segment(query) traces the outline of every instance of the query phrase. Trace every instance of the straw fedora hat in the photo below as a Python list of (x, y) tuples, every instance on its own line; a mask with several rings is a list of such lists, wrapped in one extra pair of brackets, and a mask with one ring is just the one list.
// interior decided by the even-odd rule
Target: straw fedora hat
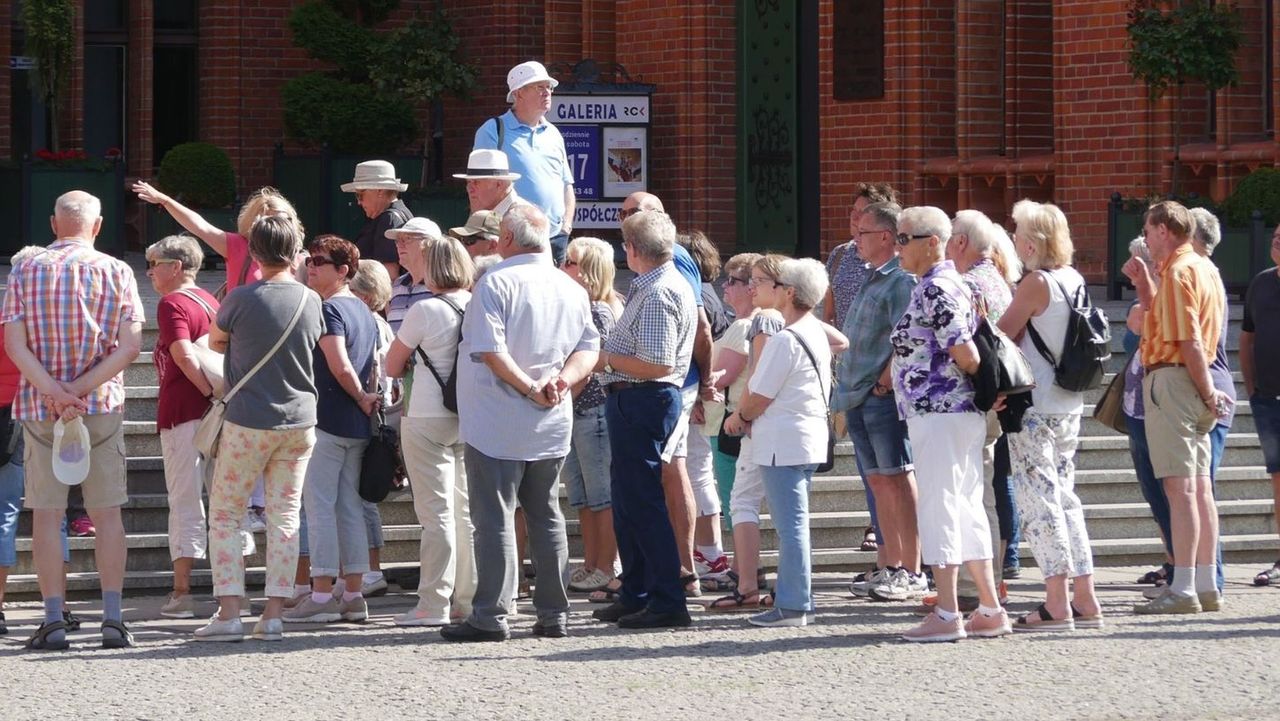
[(373, 160), (360, 163), (356, 166), (352, 182), (345, 183), (340, 186), (343, 192), (354, 192), (360, 190), (393, 190), (401, 192), (406, 191), (408, 186), (395, 177), (395, 169), (391, 163), (383, 160)]
[(452, 174), (454, 178), (469, 180), (502, 180), (511, 181), (518, 180), (522, 175), (510, 171), (507, 155), (503, 151), (488, 149), (472, 150), (469, 156), (468, 167), (465, 173)]

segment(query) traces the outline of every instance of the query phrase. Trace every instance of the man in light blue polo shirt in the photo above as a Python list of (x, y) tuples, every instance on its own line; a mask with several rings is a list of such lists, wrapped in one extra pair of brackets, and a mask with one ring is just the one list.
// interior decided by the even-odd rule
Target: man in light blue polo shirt
[(572, 169), (568, 161), (563, 137), (556, 127), (544, 118), (550, 109), (552, 93), (559, 82), (549, 76), (544, 65), (535, 61), (528, 61), (515, 66), (507, 75), (509, 90), (507, 100), (513, 108), (497, 118), (486, 120), (476, 131), (473, 149), (497, 149), (507, 154), (511, 170), (521, 175), (513, 184), (519, 197), (541, 209), (550, 221), (550, 244), (554, 263), (558, 268), (563, 262), (576, 206)]
[(532, 205), (516, 205), (501, 220), (498, 253), (504, 260), (486, 272), (476, 287), (464, 318), (457, 368), (458, 411), (469, 487), (478, 580), (471, 617), (440, 632), (449, 641), (502, 641), (510, 636), (506, 620), (514, 594), (517, 563), (513, 516), (517, 501), (527, 516), (531, 554), (539, 573), (532, 602), (538, 615), (532, 633), (546, 637), (566, 636), (569, 604), (563, 579), (567, 577), (567, 537), (557, 495), (557, 478), (569, 449), (572, 429), (572, 404), (569, 389), (592, 372), (598, 357), (599, 335), (591, 318), (588, 297), (582, 287), (551, 266), (547, 253), (549, 222), (543, 213)]

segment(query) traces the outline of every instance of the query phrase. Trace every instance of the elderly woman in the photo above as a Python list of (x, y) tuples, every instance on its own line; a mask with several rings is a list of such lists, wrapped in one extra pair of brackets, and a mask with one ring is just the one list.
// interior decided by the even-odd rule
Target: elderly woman
[[(1093, 559), (1080, 499), (1074, 489), (1074, 461), (1083, 407), (1083, 394), (1056, 385), (1054, 365), (1035, 348), (1030, 331), (1035, 330), (1055, 359), (1062, 353), (1073, 298), (1086, 281), (1071, 265), (1073, 246), (1065, 216), (1056, 205), (1023, 200), (1014, 205), (1015, 245), (1028, 272), (1018, 287), (1012, 303), (997, 326), (1018, 344), (1030, 363), (1036, 384), (1032, 394), (1032, 406), (1022, 417), (1022, 431), (1010, 434), (1011, 480), (1022, 523), (1022, 531), (1045, 578), (1046, 598), (1033, 612), (1017, 620), (1016, 628), (1029, 631), (1070, 631), (1076, 628), (1100, 628), (1103, 623), (1100, 606), (1094, 592)], [(1072, 580), (1073, 601), (1068, 598), (1068, 579)]]
[[(614, 568), (617, 561), (617, 544), (612, 520), (610, 477), (611, 452), (605, 416), (605, 391), (593, 373), (574, 390), (574, 409), (572, 442), (562, 473), (570, 505), (578, 510), (584, 550), (584, 564), (570, 575), (569, 590), (589, 592), (605, 587), (615, 576)], [(586, 290), (590, 299), (593, 321), (604, 342), (623, 309), (622, 301), (613, 288), (615, 272), (612, 246), (599, 238), (577, 237), (568, 244), (563, 270)]]
[(785, 328), (768, 341), (749, 380), (746, 397), (725, 423), (727, 432), (752, 434), (751, 458), (759, 467), (779, 541), (779, 561), (774, 607), (751, 617), (748, 622), (757, 626), (806, 626), (815, 611), (812, 595), (808, 496), (814, 469), (826, 459), (828, 436), (828, 400), (831, 387), (831, 350), (824, 325), (810, 312), (821, 301), (827, 289), (826, 271), (817, 260), (784, 260), (775, 286), (781, 297), (777, 306), (785, 320)]
[(168, 527), (169, 547), (174, 575), (172, 592), (160, 611), (162, 616), (173, 618), (194, 618), (194, 610), (190, 587), (190, 575), (194, 561), (205, 557), (207, 535), (203, 502), (204, 476), (202, 459), (193, 446), (197, 425), (209, 406), (214, 387), (199, 366), (194, 341), (208, 334), (219, 305), (214, 297), (196, 284), (196, 275), (203, 262), (203, 253), (196, 239), (186, 235), (167, 236), (146, 250), (147, 274), (160, 298), (157, 309), (158, 336), (153, 355), (159, 379), (159, 390), (156, 421), (160, 436), (169, 509)]
[[(724, 416), (730, 412), (734, 399), (741, 401), (748, 377), (746, 372), (750, 351), (747, 335), (759, 310), (753, 303), (749, 286), (752, 265), (763, 256), (756, 253), (743, 253), (731, 257), (724, 265), (723, 300), (732, 312), (734, 320), (721, 336), (712, 343), (713, 373), (717, 378), (717, 388), (724, 390)], [(714, 467), (722, 508), (729, 508), (738, 454), (729, 455), (720, 448), (718, 433), (724, 419), (714, 426), (711, 441), (714, 451)]]
[[(975, 403), (971, 374), (977, 370), (980, 357), (971, 337), (978, 321), (969, 288), (944, 255), (953, 227), (942, 210), (927, 206), (904, 209), (899, 219), (897, 241), (902, 268), (918, 276), (908, 307), (890, 335), (893, 351), (891, 373), (900, 416), (906, 420), (912, 446), (930, 450), (915, 457), (919, 496), (917, 514), (923, 561), (933, 567), (938, 596), (934, 610), (922, 623), (902, 634), (905, 640), (915, 642), (954, 641), (968, 636), (993, 637), (1010, 633), (1008, 616), (999, 605), (991, 564), (993, 554), (989, 525), (983, 502), (982, 452), (987, 426)], [(965, 624), (959, 610), (957, 595), (958, 568), (963, 564), (975, 582), (980, 605)]]
[(416, 241), (420, 252), (403, 254), (415, 276), (423, 277), (433, 296), (410, 307), (387, 356), (388, 375), (401, 378), (413, 363), (414, 384), (401, 422), (402, 450), (413, 494), (415, 512), (421, 525), (419, 598), (416, 607), (394, 618), (399, 626), (445, 626), (470, 614), (477, 579), (472, 538), (474, 529), (470, 519), (467, 482), (457, 413), (444, 406), (443, 386), (454, 371), (463, 313), (471, 298), (473, 267), (465, 248), (456, 239), (444, 237), (433, 222), (423, 232), (388, 230), (398, 242)]
[(343, 193), (354, 193), (358, 204), (368, 220), (357, 235), (355, 242), (361, 257), (377, 260), (385, 265), (391, 278), (399, 277), (402, 271), (399, 264), (399, 256), (393, 239), (387, 236), (385, 232), (401, 227), (414, 215), (397, 195), (409, 188), (396, 177), (394, 166), (385, 160), (372, 160), (359, 163), (355, 168), (353, 180), (340, 186)]
[(199, 641), (240, 641), (244, 635), (238, 614), (245, 570), (240, 552), (239, 526), (243, 510), (259, 474), (265, 478), (267, 530), (267, 603), (252, 637), (274, 642), (283, 639), (281, 616), (285, 600), (291, 596), (298, 549), (298, 517), (304, 479), (315, 441), (316, 399), (313, 353), (325, 329), (319, 297), (295, 279), (292, 266), (302, 241), (295, 223), (274, 215), (256, 221), (250, 233), (249, 252), (262, 269), (263, 279), (234, 290), (224, 301), (210, 330), (210, 347), (226, 353), (226, 381), (231, 388), (274, 349), (272, 356), (228, 402), (220, 442), (224, 452), (217, 454), (210, 494), (210, 550), (215, 594), (222, 603), (218, 614), (194, 634)]
[[(306, 474), (303, 501), (306, 510), (312, 594), (283, 614), (286, 623), (304, 622), (365, 621), (368, 608), (361, 591), (363, 575), (368, 569), (368, 540), (358, 487), (363, 455), (372, 434), (371, 415), (378, 405), (376, 355), (379, 329), (369, 308), (349, 290), (349, 281), (358, 270), (359, 252), (353, 243), (333, 235), (321, 235), (309, 246), (308, 286), (321, 296), (325, 330), (313, 360), (317, 393), (315, 447)], [(334, 594), (334, 581), (341, 574), (346, 588), (340, 595)]]

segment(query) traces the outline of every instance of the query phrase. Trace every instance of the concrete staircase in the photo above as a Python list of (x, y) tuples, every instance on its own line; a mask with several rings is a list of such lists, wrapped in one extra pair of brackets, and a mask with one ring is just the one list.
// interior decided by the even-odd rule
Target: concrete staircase
[[(1155, 564), (1162, 550), (1156, 527), (1139, 492), (1129, 455), (1127, 439), (1091, 419), (1092, 408), (1102, 391), (1088, 393), (1077, 462), (1077, 489), (1083, 501), (1096, 561), (1100, 565)], [(123, 511), (129, 546), (127, 586), (133, 591), (160, 593), (169, 587), (169, 561), (166, 536), (167, 503), (155, 417), (158, 390), (155, 370), (147, 350), (127, 370), (126, 438), (130, 499)], [(1225, 555), (1230, 562), (1261, 562), (1275, 560), (1280, 547), (1272, 511), (1271, 488), (1248, 404), (1242, 400), (1227, 446), (1217, 485)], [(836, 448), (836, 467), (815, 481), (811, 498), (814, 565), (820, 571), (843, 570), (872, 563), (874, 554), (857, 550), (868, 516), (862, 482), (857, 473), (850, 444), (843, 438)], [(383, 566), (393, 569), (416, 566), (419, 530), (408, 493), (394, 495), (381, 505), (387, 544), (382, 553)], [(96, 588), (93, 555), (94, 538), (71, 538), (71, 591), (87, 591)], [(31, 562), (28, 518), (20, 526), (18, 565), (9, 579), (9, 594), (15, 598), (37, 593)], [(143, 348), (153, 348), (157, 331), (153, 319), (156, 297), (144, 275), (141, 256), (131, 256), (148, 311)], [(1121, 346), (1126, 303), (1109, 303), (1104, 306), (1112, 319), (1115, 352), (1110, 371), (1120, 371), (1125, 360)], [(762, 520), (762, 547), (765, 566), (776, 563), (777, 540), (768, 514)], [(562, 493), (561, 499), (567, 522), (572, 556), (580, 555), (577, 519)], [(248, 560), (250, 583), (262, 583), (262, 552)], [(222, 282), (222, 270), (204, 271), (199, 282), (211, 291)], [(1232, 368), (1239, 368), (1235, 354), (1240, 308), (1232, 308)], [(210, 584), (207, 563), (199, 563), (193, 581), (197, 586)], [(1028, 548), (1022, 548), (1023, 563), (1034, 564)], [(1237, 372), (1237, 389), (1243, 398), (1243, 387)]]

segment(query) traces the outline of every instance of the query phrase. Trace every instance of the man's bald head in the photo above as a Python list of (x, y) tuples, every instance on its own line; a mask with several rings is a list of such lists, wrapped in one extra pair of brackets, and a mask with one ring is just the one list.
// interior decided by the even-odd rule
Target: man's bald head
[(642, 191), (638, 191), (629, 195), (625, 200), (623, 204), (624, 215), (629, 215), (634, 212), (653, 211), (666, 212), (661, 200), (656, 195)]
[(99, 199), (84, 191), (74, 190), (61, 195), (55, 202), (54, 215), (52, 222), (55, 234), (58, 238), (79, 237), (91, 239), (97, 235), (101, 224), (101, 203)]

